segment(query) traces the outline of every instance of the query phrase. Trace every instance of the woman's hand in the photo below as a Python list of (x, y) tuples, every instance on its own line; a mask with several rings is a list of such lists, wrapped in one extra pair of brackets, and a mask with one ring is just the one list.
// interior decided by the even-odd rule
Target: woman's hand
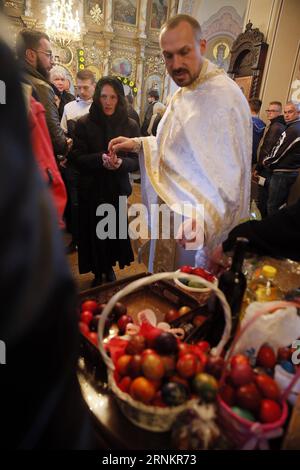
[(115, 154), (119, 151), (133, 152), (136, 146), (136, 142), (133, 139), (125, 137), (120, 136), (111, 140), (108, 147), (109, 152)]
[(120, 167), (122, 163), (122, 159), (117, 157), (115, 154), (109, 155), (104, 153), (102, 156), (103, 165), (106, 169), (111, 170), (116, 170)]

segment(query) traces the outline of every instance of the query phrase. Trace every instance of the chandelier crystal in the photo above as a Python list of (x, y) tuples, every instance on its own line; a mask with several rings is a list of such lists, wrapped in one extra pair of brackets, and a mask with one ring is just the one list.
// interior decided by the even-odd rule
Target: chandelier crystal
[(78, 10), (73, 16), (73, 0), (53, 0), (52, 4), (47, 7), (47, 18), (45, 23), (46, 31), (51, 39), (62, 47), (66, 47), (71, 43), (79, 40), (81, 31)]

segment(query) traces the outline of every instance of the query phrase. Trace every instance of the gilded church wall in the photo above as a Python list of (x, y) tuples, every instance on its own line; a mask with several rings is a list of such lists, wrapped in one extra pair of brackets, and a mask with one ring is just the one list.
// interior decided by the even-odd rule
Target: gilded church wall
[[(265, 35), (266, 41), (269, 45), (268, 53), (266, 62), (260, 96), (263, 102), (262, 110), (266, 109), (270, 101), (274, 100), (278, 100), (284, 103), (291, 98), (300, 100), (300, 32), (299, 24), (300, 12), (300, 0), (249, 0), (248, 10), (246, 14), (253, 24), (261, 30)], [(266, 119), (265, 111), (262, 111), (261, 116)]]
[[(276, 99), (284, 102), (291, 97), (299, 99), (300, 77), (300, 42), (299, 33), (300, 0), (231, 0), (74, 0), (74, 10), (78, 8), (82, 30), (82, 40), (64, 48), (53, 44), (56, 63), (65, 68), (71, 81), (74, 82), (77, 71), (83, 67), (91, 69), (98, 79), (103, 75), (110, 74), (121, 76), (126, 90), (134, 95), (135, 107), (143, 115), (146, 105), (146, 94), (152, 86), (158, 90), (164, 102), (174, 90), (174, 85), (166, 74), (158, 43), (159, 29), (165, 19), (179, 12), (192, 14), (200, 21), (207, 44), (207, 57), (227, 70), (231, 44), (245, 26), (249, 20), (264, 33), (269, 47), (260, 94), (265, 109), (269, 101)], [(6, 0), (5, 10), (10, 20), (10, 32), (13, 39), (23, 27), (45, 29), (46, 8), (53, 0)]]
[[(179, 0), (178, 9), (178, 13), (183, 13), (190, 14), (198, 20), (201, 26), (203, 34), (203, 38), (207, 41), (206, 57), (213, 62), (227, 71), (229, 65), (230, 55), (229, 55), (231, 46), (236, 37), (243, 31), (244, 17), (248, 0)], [(173, 81), (170, 85), (170, 94), (174, 93), (177, 87)]]
[[(146, 93), (152, 87), (158, 89), (162, 100), (166, 99), (169, 91), (169, 78), (166, 77), (164, 64), (160, 52), (158, 39), (160, 27), (169, 16), (176, 14), (179, 0), (74, 0), (74, 12), (78, 8), (82, 32), (82, 39), (63, 48), (52, 42), (53, 49), (56, 63), (65, 68), (72, 84), (74, 83), (77, 71), (83, 68), (91, 69), (99, 80), (101, 76), (109, 74), (121, 76), (125, 89), (125, 93), (131, 93), (134, 97), (136, 109), (143, 114), (146, 102)], [(25, 27), (45, 30), (46, 8), (53, 0), (14, 0), (5, 2), (5, 12), (9, 16), (11, 35), (15, 38), (19, 30)]]
[(194, 2), (192, 13), (194, 17), (198, 20), (202, 27), (203, 35), (207, 42), (207, 46), (206, 57), (227, 71), (230, 59), (229, 55), (232, 44), (239, 34), (243, 31), (244, 17), (248, 0), (203, 0)]

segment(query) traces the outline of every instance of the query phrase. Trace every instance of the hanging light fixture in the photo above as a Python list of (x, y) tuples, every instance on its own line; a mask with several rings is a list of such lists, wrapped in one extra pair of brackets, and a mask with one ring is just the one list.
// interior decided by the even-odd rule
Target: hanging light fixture
[(47, 7), (47, 18), (45, 24), (46, 30), (50, 38), (59, 45), (63, 47), (68, 46), (72, 42), (79, 41), (81, 29), (80, 27), (78, 11), (73, 16), (73, 0), (53, 0), (52, 4)]

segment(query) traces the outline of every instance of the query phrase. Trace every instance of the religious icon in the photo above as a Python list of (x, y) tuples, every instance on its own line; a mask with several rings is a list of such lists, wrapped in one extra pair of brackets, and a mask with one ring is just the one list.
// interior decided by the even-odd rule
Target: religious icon
[(132, 65), (129, 60), (128, 60), (124, 58), (118, 58), (114, 60), (112, 64), (112, 71), (117, 74), (123, 76), (127, 77), (131, 75), (132, 69)]
[(223, 42), (219, 42), (214, 46), (213, 51), (213, 62), (221, 68), (222, 68), (227, 71), (229, 65), (229, 61), (228, 61), (230, 50), (229, 46), (226, 42), (222, 41)]
[(151, 10), (151, 28), (154, 29), (160, 29), (163, 24), (167, 19), (168, 11), (168, 0), (154, 0), (152, 1)]
[(97, 82), (100, 78), (101, 78), (103, 74), (102, 65), (97, 66), (93, 65), (90, 65), (86, 68), (92, 71), (94, 74)]
[(132, 25), (136, 25), (137, 15), (137, 0), (115, 0), (114, 3), (114, 13), (113, 18), (115, 22), (127, 23)]
[(91, 10), (93, 10), (98, 4), (98, 6), (102, 12), (103, 10), (103, 0), (89, 0), (86, 2), (84, 2), (86, 7), (86, 13), (89, 14), (90, 14)]
[(145, 85), (146, 92), (146, 96), (149, 91), (154, 89), (157, 90), (161, 99), (162, 85), (162, 81), (161, 76), (157, 74), (154, 74), (147, 77)]
[(253, 80), (253, 76), (247, 76), (243, 77), (235, 77), (234, 80), (238, 85), (243, 93), (247, 99), (248, 100), (250, 99), (251, 95), (251, 89)]

